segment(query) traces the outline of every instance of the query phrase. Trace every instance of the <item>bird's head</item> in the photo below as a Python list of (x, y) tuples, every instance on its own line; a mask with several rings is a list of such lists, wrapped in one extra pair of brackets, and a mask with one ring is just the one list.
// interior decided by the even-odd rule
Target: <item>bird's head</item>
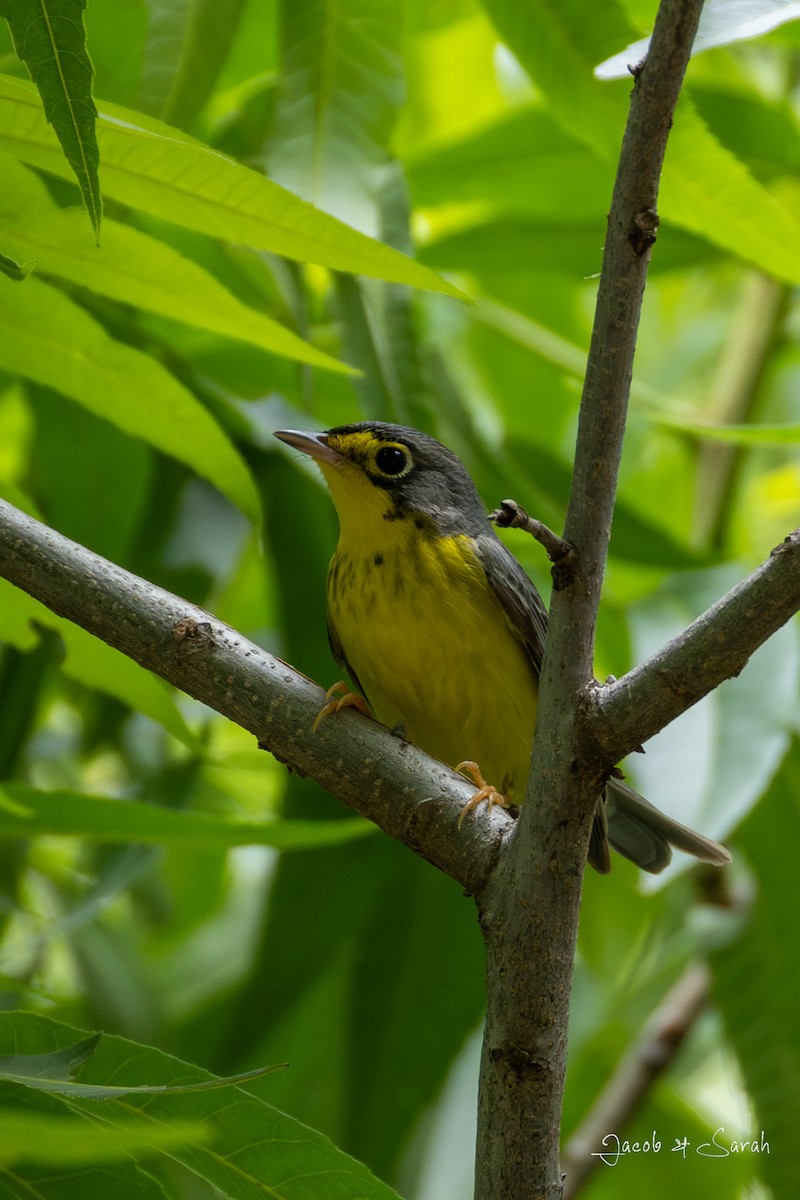
[(404, 426), (375, 422), (360, 422), (340, 426), (321, 433), (288, 430), (277, 432), (276, 437), (314, 459), (328, 484), (338, 513), (343, 534), (373, 522), (411, 520), (435, 534), (444, 535), (485, 533), (487, 526), (485, 510), (472, 480), (457, 456), (429, 435)]

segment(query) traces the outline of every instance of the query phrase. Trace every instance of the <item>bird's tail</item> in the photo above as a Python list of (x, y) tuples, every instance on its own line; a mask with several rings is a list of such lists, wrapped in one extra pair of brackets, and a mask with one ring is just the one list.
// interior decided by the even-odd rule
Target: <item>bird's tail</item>
[[(606, 823), (608, 841), (612, 847), (644, 870), (654, 874), (660, 873), (670, 863), (673, 847), (693, 856), (702, 861), (720, 866), (732, 861), (729, 852), (721, 845), (667, 816), (626, 784), (615, 778), (609, 778), (605, 791), (605, 805), (599, 805), (598, 810), (605, 808), (605, 822), (596, 820), (596, 833), (593, 837), (593, 847), (602, 837), (602, 824)], [(591, 850), (590, 859), (601, 871), (608, 859), (599, 854), (599, 862), (594, 862)]]

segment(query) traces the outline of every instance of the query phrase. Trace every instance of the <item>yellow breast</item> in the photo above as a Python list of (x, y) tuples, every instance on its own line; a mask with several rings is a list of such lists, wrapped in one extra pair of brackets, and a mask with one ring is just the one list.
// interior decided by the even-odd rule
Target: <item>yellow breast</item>
[(379, 720), (391, 727), (402, 724), (410, 741), (450, 766), (468, 758), (477, 761), (485, 777), (512, 801), (521, 801), (527, 775), (536, 714), (536, 679), (524, 647), (511, 628), (475, 554), (472, 540), (465, 536), (442, 538), (409, 517), (393, 521), (382, 517), (369, 533), (362, 522), (357, 540), (342, 537), (330, 567), (328, 589), (329, 618), (347, 659)]

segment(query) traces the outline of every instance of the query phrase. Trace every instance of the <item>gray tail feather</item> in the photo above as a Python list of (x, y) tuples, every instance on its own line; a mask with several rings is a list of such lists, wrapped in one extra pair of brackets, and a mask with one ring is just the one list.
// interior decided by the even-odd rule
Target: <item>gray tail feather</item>
[[(610, 846), (649, 873), (658, 874), (670, 863), (673, 847), (713, 865), (723, 865), (731, 861), (731, 856), (724, 847), (670, 818), (621, 781), (611, 777), (606, 784), (604, 806)], [(590, 851), (590, 862), (602, 871), (606, 859)], [(603, 822), (596, 819), (592, 842), (601, 834)]]

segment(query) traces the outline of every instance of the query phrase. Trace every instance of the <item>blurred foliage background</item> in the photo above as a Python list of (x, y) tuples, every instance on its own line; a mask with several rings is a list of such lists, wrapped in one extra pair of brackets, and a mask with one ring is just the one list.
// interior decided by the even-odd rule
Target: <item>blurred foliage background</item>
[[(325, 639), (324, 577), (337, 526), (319, 478), (271, 438), (272, 430), (378, 417), (424, 427), (462, 455), (490, 508), (508, 494), (558, 530), (562, 521), (605, 222), (631, 79), (596, 80), (592, 68), (648, 31), (656, 7), (647, 0), (595, 7), (591, 0), (380, 4), (379, 0), (225, 0), (214, 4), (92, 0), (85, 17), (99, 112), (133, 108), (173, 147), (156, 164), (131, 156), (125, 167), (133, 181), (159, 176), (187, 135), (259, 171), (334, 216), (442, 273), (474, 302), (281, 259), (233, 231), (238, 198), (218, 191), (213, 202), (231, 214), (212, 237), (181, 211), (155, 213), (145, 194), (109, 192), (98, 249), (76, 188), (18, 135), (11, 101), (26, 72), (0, 29), (0, 148), (4, 153), (0, 252), (38, 265), (23, 283), (0, 279), (0, 494), (96, 551), (205, 607), (326, 686), (337, 677)], [(244, 734), (3, 585), (0, 589), (0, 977), (3, 1006), (122, 1035), (224, 1074), (285, 1060), (291, 1068), (251, 1084), (250, 1091), (319, 1130), (414, 1200), (465, 1200), (470, 1194), (484, 966), (474, 910), (455, 885), (391, 840), (349, 824), (336, 845), (324, 830), (349, 815), (310, 781), (292, 777)], [(734, 8), (716, 5), (723, 35), (692, 62), (668, 152), (597, 645), (597, 676), (621, 675), (736, 583), (797, 523), (800, 508), (800, 315), (793, 286), (800, 280), (800, 26), (788, 23), (755, 42), (735, 41)], [(744, 672), (652, 742), (625, 770), (655, 803), (732, 846), (736, 863), (720, 877), (678, 862), (654, 884), (619, 859), (607, 880), (588, 874), (577, 967), (564, 1133), (569, 1136), (654, 1008), (691, 961), (708, 960), (714, 997), (669, 1070), (643, 1101), (626, 1137), (659, 1136), (662, 1150), (601, 1167), (582, 1193), (597, 1200), (626, 1190), (660, 1198), (794, 1196), (800, 1172), (800, 895), (795, 885), (800, 826), (798, 631), (796, 621), (756, 654)], [(151, 1176), (137, 1195), (219, 1196), (211, 1184)], [(310, 819), (306, 841), (281, 854), (252, 833)], [(513, 532), (507, 539), (545, 595), (550, 576), (538, 546)], [(722, 1142), (767, 1137), (770, 1153), (697, 1154), (720, 1126)], [(153, 807), (196, 818), (173, 828), (151, 823)], [(43, 1186), (45, 1195), (90, 1195), (85, 1182)], [(128, 813), (125, 842), (98, 796)], [(282, 343), (263, 315), (307, 343)], [(360, 376), (297, 359), (350, 363)]]

